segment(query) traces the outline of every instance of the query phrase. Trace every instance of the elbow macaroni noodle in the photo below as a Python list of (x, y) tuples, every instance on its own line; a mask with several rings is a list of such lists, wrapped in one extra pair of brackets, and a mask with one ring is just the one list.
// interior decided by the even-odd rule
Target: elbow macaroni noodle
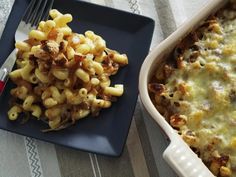
[(16, 120), (20, 113), (28, 112), (38, 119), (42, 119), (47, 122), (51, 130), (60, 130), (91, 114), (98, 115), (100, 109), (110, 107), (114, 98), (122, 95), (124, 91), (123, 85), (119, 84), (112, 86), (109, 76), (116, 74), (120, 67), (128, 64), (128, 59), (125, 54), (121, 54), (116, 51), (107, 48), (105, 40), (100, 36), (91, 31), (86, 31), (84, 35), (75, 33), (71, 29), (67, 24), (73, 20), (71, 14), (62, 14), (55, 9), (50, 11), (51, 20), (41, 21), (37, 29), (33, 30), (29, 33), (29, 39), (25, 41), (17, 41), (15, 46), (18, 50), (17, 59), (17, 69), (10, 73), (10, 78), (17, 86), (11, 90), (11, 94), (16, 100), (8, 112), (8, 116), (10, 120)]

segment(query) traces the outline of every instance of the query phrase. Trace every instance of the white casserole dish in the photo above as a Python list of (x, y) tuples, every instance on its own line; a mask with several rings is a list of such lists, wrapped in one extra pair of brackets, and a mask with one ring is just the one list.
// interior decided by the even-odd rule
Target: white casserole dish
[(170, 144), (164, 152), (163, 157), (167, 162), (179, 176), (184, 177), (212, 177), (214, 176), (210, 171), (204, 164), (182, 139), (174, 130), (165, 119), (158, 111), (153, 104), (149, 96), (148, 89), (148, 84), (150, 79), (153, 75), (154, 71), (158, 69), (158, 64), (159, 64), (167, 59), (169, 55), (173, 50), (176, 45), (190, 32), (194, 29), (198, 27), (201, 23), (204, 20), (210, 15), (214, 13), (229, 1), (225, 0), (211, 0), (208, 4), (201, 9), (197, 14), (187, 21), (182, 25), (172, 34), (165, 40), (153, 49), (150, 54), (146, 58), (141, 69), (139, 79), (139, 87), (140, 97), (143, 104), (146, 110), (157, 123), (168, 137), (170, 141)]

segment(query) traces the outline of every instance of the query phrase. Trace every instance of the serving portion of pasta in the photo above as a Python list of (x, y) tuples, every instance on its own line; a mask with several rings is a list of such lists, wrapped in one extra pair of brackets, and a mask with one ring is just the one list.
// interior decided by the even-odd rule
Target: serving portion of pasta
[(122, 95), (124, 91), (123, 84), (118, 84), (111, 86), (110, 76), (116, 74), (120, 67), (128, 64), (128, 59), (125, 54), (121, 54), (114, 50), (107, 48), (105, 40), (100, 36), (91, 31), (87, 31), (83, 34), (74, 33), (67, 24), (73, 20), (71, 14), (61, 14), (58, 10), (54, 9), (50, 11), (51, 20), (41, 21), (37, 29), (33, 30), (29, 33), (29, 39), (25, 41), (17, 41), (15, 46), (18, 50), (16, 63), (18, 68), (10, 73), (10, 79), (17, 85), (10, 92), (14, 99), (8, 114), (9, 120), (16, 120), (20, 113), (30, 113), (35, 117), (48, 123), (50, 128), (47, 130), (59, 130), (65, 128), (74, 123), (78, 120), (91, 114), (96, 116), (102, 108), (109, 108), (116, 98)]

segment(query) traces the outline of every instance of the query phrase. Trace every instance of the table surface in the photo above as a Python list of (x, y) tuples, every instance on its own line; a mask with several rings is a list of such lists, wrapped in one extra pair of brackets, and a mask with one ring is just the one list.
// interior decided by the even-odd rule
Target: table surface
[[(1, 130), (0, 131), (0, 177), (176, 177), (175, 173), (169, 168), (162, 158), (162, 154), (168, 143), (165, 139), (156, 123), (146, 114), (138, 100), (128, 137), (122, 156), (118, 158), (107, 157), (79, 151), (40, 141)], [(152, 42), (150, 50), (168, 36), (186, 20), (194, 14), (203, 6), (208, 2), (204, 0), (116, 0), (85, 0), (88, 2), (94, 3), (148, 16), (155, 20), (155, 28)], [(8, 15), (15, 0), (0, 0), (0, 35), (4, 28)]]

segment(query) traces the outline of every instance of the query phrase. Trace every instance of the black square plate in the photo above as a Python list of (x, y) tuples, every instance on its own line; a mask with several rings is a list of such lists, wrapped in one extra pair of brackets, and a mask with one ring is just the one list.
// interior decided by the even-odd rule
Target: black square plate
[[(73, 17), (73, 22), (69, 24), (74, 32), (83, 33), (87, 30), (91, 30), (100, 35), (105, 39), (109, 48), (114, 49), (122, 53), (127, 53), (129, 60), (129, 64), (121, 69), (112, 79), (113, 84), (118, 83), (123, 83), (125, 90), (124, 95), (119, 98), (117, 102), (113, 103), (112, 107), (101, 111), (99, 117), (89, 117), (80, 121), (75, 125), (67, 129), (56, 132), (43, 133), (41, 130), (47, 128), (45, 124), (32, 118), (26, 123), (21, 125), (18, 121), (14, 122), (8, 120), (7, 115), (9, 108), (9, 103), (10, 95), (9, 90), (14, 86), (9, 80), (5, 91), (0, 99), (0, 128), (6, 130), (42, 140), (82, 150), (102, 154), (114, 156), (119, 156), (123, 149), (128, 133), (136, 103), (138, 94), (138, 76), (141, 65), (145, 57), (148, 53), (154, 28), (154, 21), (149, 18), (117, 10), (110, 8), (75, 0), (55, 0), (53, 8), (57, 9), (63, 13), (70, 13)], [(29, 0), (16, 0), (0, 41), (0, 66), (14, 48), (14, 34), (23, 13), (29, 3)]]

